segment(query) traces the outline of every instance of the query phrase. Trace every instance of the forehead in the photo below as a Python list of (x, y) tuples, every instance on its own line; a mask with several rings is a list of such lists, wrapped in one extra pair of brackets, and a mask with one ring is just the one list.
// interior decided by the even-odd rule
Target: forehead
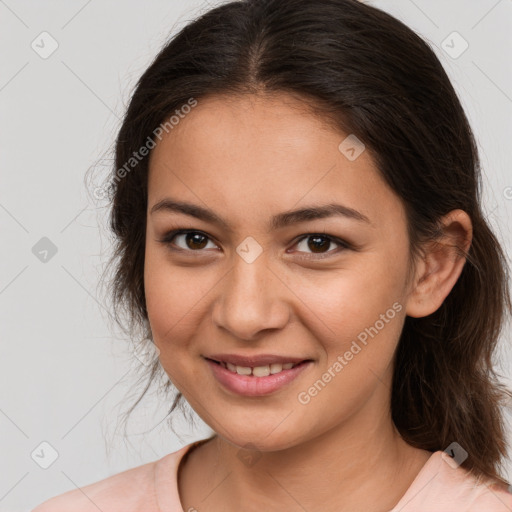
[(252, 218), (304, 205), (338, 202), (358, 210), (370, 218), (377, 218), (384, 207), (391, 214), (401, 214), (399, 201), (383, 180), (368, 151), (364, 151), (355, 159), (347, 157), (343, 143), (350, 134), (343, 133), (311, 112), (305, 103), (291, 96), (283, 94), (270, 97), (244, 96), (230, 97), (224, 96), (212, 97), (202, 100), (167, 133), (152, 151), (150, 161), (148, 201), (149, 207), (167, 196), (184, 199), (216, 209), (240, 219), (244, 212), (251, 212)]

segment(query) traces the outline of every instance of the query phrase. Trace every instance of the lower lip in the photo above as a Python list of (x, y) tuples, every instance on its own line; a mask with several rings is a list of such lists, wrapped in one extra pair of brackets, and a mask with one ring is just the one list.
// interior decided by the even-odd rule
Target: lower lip
[(216, 363), (211, 360), (205, 359), (210, 367), (216, 379), (227, 389), (237, 394), (248, 396), (258, 396), (267, 395), (276, 391), (292, 381), (312, 363), (311, 361), (303, 362), (292, 368), (273, 374), (263, 377), (240, 375), (225, 368), (220, 364)]

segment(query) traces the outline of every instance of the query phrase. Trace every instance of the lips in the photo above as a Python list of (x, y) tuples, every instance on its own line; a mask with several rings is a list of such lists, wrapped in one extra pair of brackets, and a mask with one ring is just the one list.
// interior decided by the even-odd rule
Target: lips
[(253, 396), (269, 395), (285, 387), (314, 364), (312, 359), (305, 357), (289, 356), (281, 354), (269, 354), (247, 355), (228, 353), (219, 353), (203, 356), (217, 381), (227, 390), (238, 395)]
[[(251, 373), (255, 370), (262, 370), (262, 366), (250, 367), (244, 367), (236, 366), (236, 371), (233, 371), (223, 366), (231, 363), (222, 363), (209, 358), (204, 358), (212, 373), (216, 380), (221, 384), (223, 388), (235, 394), (249, 396), (251, 397), (268, 395), (278, 391), (288, 385), (300, 375), (313, 365), (313, 360), (302, 360), (295, 364), (292, 368), (284, 369), (285, 362), (282, 369), (274, 374), (269, 374), (265, 371), (263, 376), (256, 376)], [(272, 363), (268, 366), (281, 366), (281, 363)], [(261, 361), (269, 359), (260, 358), (255, 360)], [(249, 369), (249, 374), (245, 373)], [(247, 358), (241, 360), (247, 361)]]

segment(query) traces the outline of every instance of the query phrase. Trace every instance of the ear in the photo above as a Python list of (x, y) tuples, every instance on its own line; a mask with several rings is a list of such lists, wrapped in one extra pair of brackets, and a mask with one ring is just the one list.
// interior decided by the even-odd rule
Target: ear
[(472, 222), (467, 213), (460, 209), (452, 211), (441, 219), (441, 236), (435, 241), (426, 244), (423, 248), (422, 257), (417, 261), (414, 279), (413, 279), (406, 306), (406, 315), (413, 317), (425, 317), (435, 312), (442, 304), (456, 283), (466, 262), (466, 256), (472, 241)]

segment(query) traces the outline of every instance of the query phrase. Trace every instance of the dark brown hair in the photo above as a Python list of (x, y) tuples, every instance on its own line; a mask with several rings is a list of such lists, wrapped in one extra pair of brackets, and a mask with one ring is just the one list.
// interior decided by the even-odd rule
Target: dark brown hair
[[(216, 95), (265, 94), (284, 92), (300, 98), (325, 120), (347, 134), (355, 134), (367, 147), (387, 183), (401, 199), (406, 209), (411, 255), (421, 255), (422, 243), (437, 239), (440, 218), (456, 208), (466, 211), (473, 222), (473, 240), (461, 276), (440, 309), (425, 318), (407, 317), (396, 353), (392, 394), (392, 418), (402, 437), (413, 446), (431, 451), (443, 450), (455, 441), (470, 454), (463, 466), (478, 477), (491, 477), (505, 484), (500, 475), (502, 458), (507, 455), (503, 414), (499, 406), (508, 393), (493, 370), (495, 350), (506, 314), (512, 312), (506, 259), (482, 212), (480, 166), (474, 137), (458, 97), (444, 69), (428, 44), (400, 21), (376, 8), (351, 0), (244, 0), (221, 4), (185, 26), (164, 47), (137, 83), (116, 141), (114, 173), (111, 178), (111, 227), (116, 238), (111, 294), (117, 320), (122, 323), (119, 313), (123, 311), (132, 335), (141, 327), (143, 337), (152, 338), (146, 309), (143, 277), (147, 199), (148, 156), (127, 169), (126, 165), (136, 150), (156, 139), (155, 129), (189, 101)], [(139, 402), (162, 367), (157, 360), (149, 370), (148, 382)], [(177, 392), (169, 417), (183, 396)], [(173, 385), (165, 378), (165, 391)]]

